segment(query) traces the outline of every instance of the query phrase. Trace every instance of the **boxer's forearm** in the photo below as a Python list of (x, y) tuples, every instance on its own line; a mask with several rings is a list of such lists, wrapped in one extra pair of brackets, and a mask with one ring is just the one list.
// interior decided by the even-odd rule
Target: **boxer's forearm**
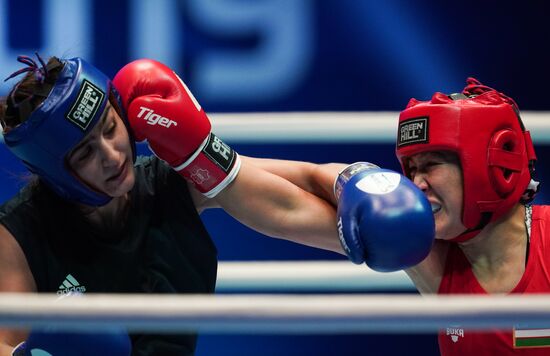
[(346, 164), (337, 163), (317, 164), (308, 162), (257, 158), (247, 157), (241, 156), (242, 159), (271, 173), (279, 176), (291, 182), (304, 190), (313, 194), (329, 202), (333, 205), (336, 205), (336, 202), (333, 191), (333, 185), (339, 171), (344, 168)]
[(233, 182), (213, 199), (223, 209), (243, 224), (267, 236), (281, 238), (301, 244), (337, 252), (343, 253), (338, 237), (336, 223), (336, 211), (335, 207), (323, 199), (302, 189), (288, 180), (265, 170), (244, 159), (239, 174)]

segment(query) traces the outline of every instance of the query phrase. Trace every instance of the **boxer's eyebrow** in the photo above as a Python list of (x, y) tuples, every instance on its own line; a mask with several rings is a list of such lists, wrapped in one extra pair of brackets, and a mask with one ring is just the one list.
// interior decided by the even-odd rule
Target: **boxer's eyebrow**
[(93, 139), (95, 135), (95, 131), (98, 130), (104, 126), (111, 108), (112, 107), (110, 103), (107, 103), (107, 104), (101, 116), (99, 121), (91, 132), (71, 150), (67, 157), (69, 159), (79, 150)]

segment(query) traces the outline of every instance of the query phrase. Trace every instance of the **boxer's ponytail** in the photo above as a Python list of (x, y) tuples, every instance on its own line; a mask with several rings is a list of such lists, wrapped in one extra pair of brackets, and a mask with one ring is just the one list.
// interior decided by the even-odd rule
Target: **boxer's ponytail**
[(2, 125), (4, 133), (15, 127), (26, 120), (30, 115), (44, 100), (50, 92), (58, 77), (63, 65), (57, 57), (51, 57), (46, 65), (38, 55), (39, 65), (28, 56), (19, 56), (18, 61), (27, 65), (27, 66), (11, 74), (5, 81), (26, 72), (25, 76), (15, 85), (8, 95), (0, 101), (0, 122)]

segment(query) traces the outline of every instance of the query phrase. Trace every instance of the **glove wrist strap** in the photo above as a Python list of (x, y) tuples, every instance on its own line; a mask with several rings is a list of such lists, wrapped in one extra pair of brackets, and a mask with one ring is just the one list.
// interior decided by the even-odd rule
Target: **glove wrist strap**
[(210, 198), (214, 197), (234, 180), (240, 169), (241, 162), (238, 154), (214, 134), (210, 133), (193, 155), (182, 164), (173, 168), (179, 173), (192, 182), (198, 190), (206, 196)]
[(341, 170), (335, 180), (333, 187), (335, 196), (337, 201), (339, 200), (343, 187), (351, 178), (358, 173), (366, 170), (380, 168), (380, 167), (376, 165), (369, 162), (356, 162), (347, 166)]

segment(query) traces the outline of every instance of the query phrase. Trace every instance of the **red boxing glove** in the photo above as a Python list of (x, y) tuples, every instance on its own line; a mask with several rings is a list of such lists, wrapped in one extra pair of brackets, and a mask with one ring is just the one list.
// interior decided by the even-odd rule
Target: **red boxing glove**
[(113, 83), (121, 95), (122, 103), (127, 113), (129, 122), (137, 141), (147, 140), (151, 149), (158, 157), (167, 162), (180, 174), (192, 182), (199, 191), (208, 197), (213, 197), (233, 181), (240, 168), (240, 160), (238, 154), (211, 132), (211, 124), (206, 114), (184, 83), (171, 69), (159, 62), (147, 59), (140, 59), (126, 65), (116, 74)]

